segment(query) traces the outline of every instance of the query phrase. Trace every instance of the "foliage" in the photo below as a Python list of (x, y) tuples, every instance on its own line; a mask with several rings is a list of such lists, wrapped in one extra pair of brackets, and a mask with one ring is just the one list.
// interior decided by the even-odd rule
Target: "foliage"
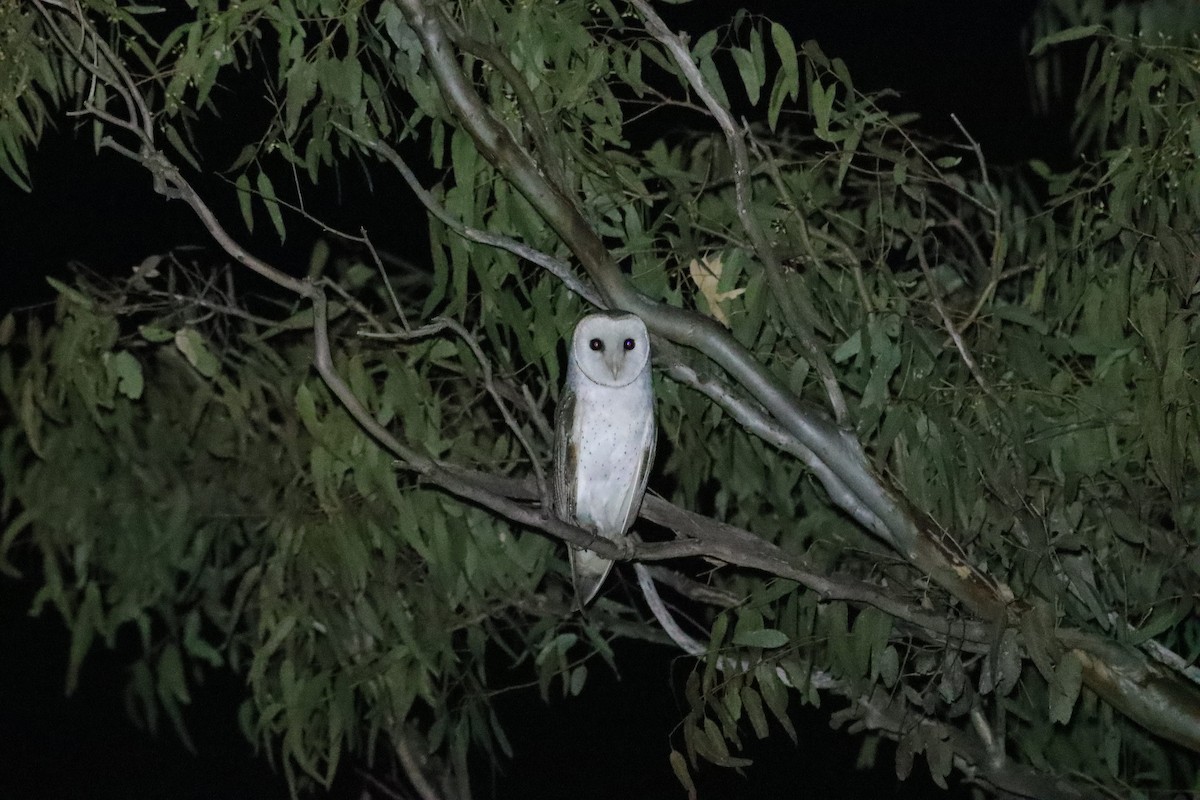
[[(33, 28), (47, 45), (0, 89), (0, 166), (21, 184), (25, 151), (52, 105), (91, 111), (96, 141), (161, 171), (138, 141), (138, 128), (166, 141), (166, 157), (199, 173), (205, 128), (227, 100), (222, 81), (262, 79), (275, 103), (270, 123), (226, 168), (248, 227), (264, 211), (279, 234), (305, 228), (303, 193), (351, 158), (422, 158), (418, 174), (433, 172), (430, 280), (381, 280), (367, 238), (323, 239), (308, 272), (330, 291), (334, 366), (368, 415), (425, 459), (494, 478), (490, 491), (529, 501), (536, 465), (545, 464), (563, 340), (584, 308), (565, 260), (577, 257), (606, 301), (613, 298), (581, 253), (583, 239), (528, 187), (543, 179), (573, 201), (637, 290), (652, 301), (720, 320), (803, 408), (838, 405), (823, 378), (827, 368), (848, 403), (844, 423), (901, 501), (894, 520), (855, 514), (787, 436), (755, 423), (766, 404), (747, 381), (733, 387), (698, 341), (656, 341), (662, 456), (651, 484), (676, 505), (754, 534), (780, 566), (776, 571), (681, 561), (677, 567), (735, 602), (710, 604), (695, 581), (676, 582), (708, 629), (707, 654), (686, 684), (687, 714), (671, 762), (687, 786), (696, 759), (740, 767), (743, 740), (792, 730), (787, 707), (834, 691), (852, 702), (834, 721), (864, 736), (863, 763), (874, 763), (879, 736), (898, 739), (897, 772), (906, 776), (919, 752), (943, 786), (957, 758), (981, 787), (1000, 793), (1083, 796), (1057, 775), (1122, 795), (1197, 787), (1197, 761), (1181, 731), (1193, 693), (1165, 712), (1147, 698), (1171, 671), (1200, 657), (1196, 612), (1200, 375), (1196, 308), (1200, 134), (1194, 50), (1083, 6), (1035, 49), (1039, 69), (1073, 41), (1089, 47), (1074, 129), (1078, 166), (997, 171), (964, 129), (960, 143), (926, 141), (915, 121), (856, 89), (846, 66), (767, 20), (743, 13), (688, 45), (701, 79), (689, 77), (641, 14), (607, 3), (465, 3), (431, 18), (448, 33), (469, 85), (542, 176), (522, 177), (520, 155), (455, 111), (455, 97), (430, 62), (417, 2), (196, 2), (186, 16), (96, 0), (83, 4), (97, 39), (49, 1), (34, 15), (0, 2), (0, 19)], [(618, 636), (664, 637), (637, 602), (612, 595), (583, 616), (570, 612), (561, 544), (450, 492), (389, 449), (309, 366), (323, 322), (303, 296), (270, 303), (216, 289), (218, 265), (170, 256), (145, 264), (129, 282), (61, 284), (53, 321), (31, 318), (0, 354), (0, 391), (12, 413), (0, 436), (6, 527), (0, 554), (28, 545), (41, 554), (45, 583), (37, 604), (52, 603), (72, 630), (71, 675), (94, 642), (134, 628), (145, 650), (130, 687), (139, 714), (152, 724), (161, 710), (182, 731), (180, 709), (205, 670), (228, 665), (249, 677), (246, 731), (277, 749), (289, 774), (329, 783), (344, 752), (372, 758), (380, 742), (444, 766), (442, 792), (460, 796), (470, 747), (497, 757), (508, 745), (487, 698), (502, 686), (491, 656), (536, 666), (543, 695), (585, 691), (588, 662)], [(727, 138), (709, 133), (702, 90), (758, 108), (758, 122), (742, 133), (752, 168), (743, 174)], [(968, 582), (996, 582), (1007, 616), (991, 619), (969, 596)], [(146, 126), (117, 124), (135, 103), (115, 64), (145, 84)], [(70, 44), (88, 41), (105, 65), (91, 85)], [(695, 132), (653, 125), (681, 109), (695, 115)], [(949, 578), (917, 550), (935, 545), (950, 553)], [(1137, 675), (1125, 695), (1107, 693), (1104, 673)], [(911, 549), (887, 527), (909, 524), (920, 528)], [(514, 241), (548, 258), (517, 257)], [(825, 591), (811, 575), (853, 590)]]

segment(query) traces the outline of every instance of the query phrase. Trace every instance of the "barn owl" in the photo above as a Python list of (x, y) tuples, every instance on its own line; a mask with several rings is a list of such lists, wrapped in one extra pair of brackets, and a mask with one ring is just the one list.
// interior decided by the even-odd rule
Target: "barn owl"
[[(554, 469), (554, 504), (557, 517), (615, 541), (625, 536), (640, 507), (655, 450), (656, 437), (648, 332), (640, 317), (627, 313), (604, 312), (586, 316), (577, 324), (570, 347), (566, 380), (556, 413)], [(584, 548), (568, 547), (576, 595), (581, 608), (594, 598), (613, 563)]]

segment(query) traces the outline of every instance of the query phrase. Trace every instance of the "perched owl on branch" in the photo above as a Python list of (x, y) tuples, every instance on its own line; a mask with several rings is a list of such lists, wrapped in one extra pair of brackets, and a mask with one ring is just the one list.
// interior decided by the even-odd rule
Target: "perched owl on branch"
[[(621, 312), (601, 312), (584, 317), (576, 326), (569, 351), (567, 376), (556, 413), (554, 468), (554, 510), (558, 517), (613, 541), (625, 536), (640, 507), (655, 452), (656, 433), (648, 331), (639, 316)], [(594, 599), (613, 563), (588, 550), (571, 545), (569, 552), (576, 595), (581, 608)]]

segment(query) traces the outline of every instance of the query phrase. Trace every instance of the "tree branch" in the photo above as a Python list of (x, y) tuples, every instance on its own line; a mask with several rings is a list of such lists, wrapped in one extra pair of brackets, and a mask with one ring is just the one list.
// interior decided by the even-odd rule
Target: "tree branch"
[(594, 305), (604, 308), (609, 307), (596, 291), (581, 281), (566, 263), (509, 237), (469, 226), (448, 212), (418, 180), (401, 156), (390, 146), (378, 139), (368, 138), (337, 123), (332, 123), (350, 138), (381, 156), (396, 169), (424, 207), (435, 217), (458, 235), (466, 239), (505, 251), (531, 262), (553, 274), (571, 291)]
[(421, 800), (446, 800), (443, 796), (436, 791), (425, 775), (422, 767), (413, 751), (409, 735), (402, 731), (393, 738), (398, 758), (402, 768)]
[(404, 340), (409, 341), (434, 335), (444, 330), (450, 330), (468, 346), (480, 367), (485, 390), (492, 399), (509, 429), (528, 457), (537, 483), (542, 508), (551, 508), (550, 492), (543, 467), (537, 453), (528, 440), (506, 403), (497, 390), (490, 361), (485, 356), (477, 340), (459, 323), (452, 319), (441, 317), (420, 328), (402, 332), (359, 332), (364, 337), (379, 339)]
[(1010, 797), (1034, 800), (1082, 800), (1090, 795), (1068, 780), (1015, 763), (1010, 760), (992, 758), (986, 741), (975, 731), (915, 714), (901, 692), (892, 696), (880, 687), (867, 695), (855, 695), (847, 691), (840, 692), (851, 699), (851, 707), (834, 714), (831, 723), (836, 729), (849, 720), (854, 720), (849, 729), (852, 733), (864, 728), (878, 732), (898, 741), (909, 737), (938, 746), (949, 747), (955, 767), (962, 771), (969, 782), (985, 785)]
[(752, 192), (749, 180), (751, 171), (745, 139), (735, 124), (731, 114), (715, 97), (695, 62), (683, 38), (671, 31), (646, 0), (629, 0), (644, 20), (646, 30), (667, 49), (686, 79), (722, 130), (732, 159), (737, 215), (764, 266), (772, 296), (780, 305), (786, 322), (820, 376), (837, 422), (845, 424), (848, 419), (848, 409), (840, 386), (822, 346), (816, 338), (811, 320), (818, 318), (816, 311), (806, 302), (800, 302), (786, 284), (781, 263), (752, 209)]
[[(848, 683), (818, 669), (810, 674), (810, 682), (817, 689), (838, 694), (851, 700), (850, 708), (834, 714), (831, 723), (836, 729), (848, 718), (858, 718), (851, 728), (868, 728), (898, 741), (915, 735), (929, 747), (945, 747), (950, 750), (953, 764), (964, 773), (968, 781), (985, 785), (1011, 796), (1041, 800), (1082, 800), (1086, 794), (1068, 781), (1009, 761), (1005, 756), (1002, 743), (997, 742), (985, 726), (967, 730), (913, 711), (903, 692), (890, 694), (878, 688), (866, 695), (859, 694)], [(669, 613), (655, 588), (650, 570), (642, 564), (634, 564), (643, 596), (659, 624), (676, 646), (688, 654), (698, 658), (715, 658), (718, 670), (743, 674), (756, 666), (746, 657), (732, 657), (720, 654), (708, 654), (705, 645), (684, 633)], [(776, 676), (788, 687), (793, 684), (782, 666), (775, 667)], [(972, 718), (977, 719), (977, 709)]]

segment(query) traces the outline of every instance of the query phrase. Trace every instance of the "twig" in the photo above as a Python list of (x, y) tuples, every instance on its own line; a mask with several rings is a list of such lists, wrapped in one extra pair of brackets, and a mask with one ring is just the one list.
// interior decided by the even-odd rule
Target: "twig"
[(761, 407), (738, 394), (731, 385), (719, 377), (701, 374), (683, 360), (673, 346), (664, 342), (655, 342), (656, 359), (672, 378), (704, 394), (723, 408), (742, 426), (763, 440), (796, 457), (815, 474), (838, 505), (862, 525), (886, 541), (890, 541), (891, 533), (887, 526), (873, 511), (848, 489), (830, 467), (796, 437), (768, 415)]
[(929, 741), (941, 742), (952, 751), (953, 766), (963, 772), (968, 782), (984, 785), (1007, 797), (1043, 800), (1083, 800), (1091, 795), (1069, 780), (1006, 759), (997, 763), (976, 731), (964, 728), (916, 713), (902, 692), (891, 696), (880, 688), (868, 695), (845, 694), (851, 699), (851, 707), (835, 714), (832, 723), (837, 728), (848, 719), (857, 719), (861, 725), (898, 741), (911, 735)]
[(701, 603), (726, 608), (736, 607), (745, 600), (733, 592), (702, 583), (684, 574), (662, 566), (647, 566), (650, 575), (657, 582), (668, 586), (683, 596)]
[(498, 49), (490, 44), (469, 36), (451, 15), (443, 12), (442, 19), (455, 42), (465, 52), (481, 59), (499, 71), (512, 90), (518, 106), (523, 114), (525, 123), (529, 125), (537, 150), (551, 177), (558, 183), (565, 185), (566, 181), (563, 164), (560, 155), (554, 149), (542, 119), (543, 115), (529, 86), (513, 63)]
[[(864, 726), (897, 740), (912, 734), (915, 728), (923, 727), (932, 730), (936, 741), (943, 741), (953, 750), (955, 766), (967, 774), (969, 779), (1023, 797), (1036, 797), (1040, 800), (1082, 800), (1085, 795), (1076, 787), (1066, 781), (1005, 760), (1002, 748), (985, 724), (979, 728), (982, 719), (975, 709), (971, 718), (976, 727), (975, 735), (938, 720), (922, 716), (914, 717), (902, 692), (892, 699), (880, 691), (860, 696), (846, 683), (823, 671), (813, 670), (808, 673), (808, 684), (815, 689), (833, 692), (851, 699), (851, 709), (834, 714), (835, 726), (848, 715), (856, 715)], [(656, 620), (675, 644), (686, 653), (699, 658), (707, 654), (707, 648), (682, 630), (668, 611), (657, 591), (648, 569), (643, 564), (635, 564), (639, 587)], [(715, 656), (717, 669), (728, 672), (746, 673), (754, 666), (748, 656), (736, 657), (719, 654)], [(773, 672), (785, 686), (793, 687), (793, 683), (783, 666), (776, 665)]]
[[(655, 618), (671, 640), (684, 652), (695, 657), (703, 657), (708, 650), (705, 646), (682, 630), (669, 612), (657, 591), (648, 568), (643, 564), (635, 563), (634, 567), (643, 596)], [(734, 657), (723, 655), (715, 655), (717, 668), (723, 671), (741, 673), (748, 672), (754, 665), (748, 656)], [(818, 689), (827, 690), (835, 687), (840, 683), (825, 671), (811, 671), (809, 678), (811, 685)], [(789, 676), (782, 666), (776, 666), (774, 671), (779, 680), (786, 686), (795, 688)]]
[[(364, 769), (356, 766), (355, 771), (359, 776), (377, 790), (393, 800), (412, 800), (412, 796), (405, 791), (400, 790), (399, 788), (387, 783), (378, 777)], [(369, 795), (363, 798), (363, 800), (368, 800)]]
[(411, 340), (429, 337), (448, 329), (465, 342), (479, 364), (485, 389), (496, 405), (511, 432), (525, 451), (535, 475), (543, 508), (551, 508), (550, 492), (543, 467), (537, 453), (530, 443), (498, 391), (494, 382), (492, 368), (477, 340), (458, 321), (444, 317), (440, 317), (418, 329), (402, 332), (387, 332), (381, 333), (362, 331), (360, 335), (374, 339)]
[[(773, 153), (751, 136), (750, 142), (775, 187), (779, 197), (783, 200), (796, 224), (796, 228), (805, 251), (814, 264), (820, 264), (822, 260), (818, 255), (813, 244), (813, 234), (806, 218), (799, 209), (783, 179), (782, 175)], [(852, 271), (862, 307), (868, 315), (873, 315), (875, 311), (874, 304), (867, 289), (861, 263), (845, 242), (826, 235), (826, 241), (841, 251), (842, 258)]]
[[(1200, 668), (1190, 663), (1180, 655), (1171, 650), (1153, 638), (1148, 638), (1139, 646), (1161, 664), (1181, 673), (1200, 686)], [(1108, 621), (1114, 625), (1122, 625), (1127, 635), (1137, 636), (1139, 632), (1134, 626), (1114, 612), (1109, 612)]]
[(941, 299), (937, 285), (927, 260), (922, 242), (916, 241), (916, 248), (918, 261), (924, 275), (930, 294), (931, 300), (941, 319), (948, 334), (953, 341), (962, 359), (974, 379), (984, 392), (1001, 410), (1007, 407), (993, 390), (984, 377), (977, 363), (967, 347), (961, 334), (954, 324)]
[(417, 179), (402, 157), (392, 148), (381, 140), (368, 138), (335, 122), (335, 126), (352, 139), (383, 157), (397, 170), (425, 208), (440, 221), (463, 238), (503, 250), (529, 261), (553, 274), (570, 290), (593, 305), (603, 308), (609, 307), (596, 291), (582, 282), (566, 263), (506, 236), (470, 227), (449, 213)]
[(979, 144), (969, 133), (955, 113), (949, 116), (969, 143), (981, 172), (981, 180), (993, 204), (990, 209), (985, 208), (993, 219), (992, 252), (989, 260), (990, 276), (988, 284), (980, 293), (972, 309), (957, 330), (960, 334), (971, 326), (984, 306), (994, 294), (1003, 276), (999, 247), (1001, 232), (1000, 202), (989, 176), (986, 162)]
[(407, 735), (402, 731), (392, 738), (401, 765), (410, 782), (422, 800), (444, 800), (429, 782), (412, 751)]
[(733, 176), (738, 218), (762, 261), (774, 298), (780, 305), (789, 328), (793, 331), (805, 354), (820, 376), (836, 420), (840, 423), (849, 418), (845, 399), (831, 365), (814, 333), (812, 323), (818, 313), (805, 302), (798, 301), (787, 285), (782, 266), (751, 207), (750, 166), (744, 137), (735, 124), (731, 114), (715, 97), (692, 57), (684, 39), (670, 30), (646, 0), (629, 0), (644, 20), (647, 31), (668, 50), (686, 79), (720, 127), (733, 160)]
[[(41, 0), (34, 5), (66, 52), (76, 59), (95, 79), (101, 80), (122, 98), (132, 121), (113, 118), (113, 123), (129, 130), (146, 141), (153, 141), (153, 122), (145, 101), (122, 62), (111, 50), (105, 41), (90, 28), (81, 5), (77, 0)], [(73, 45), (43, 5), (51, 5), (70, 15), (72, 19), (80, 28), (81, 40), (77, 46)], [(104, 65), (111, 74), (101, 74), (101, 66), (98, 60), (88, 63), (81, 54), (85, 41), (91, 46), (93, 56), (103, 56)]]
[(546, 443), (552, 443), (554, 439), (554, 430), (536, 402), (526, 384), (520, 384), (520, 390), (528, 415)]
[(388, 294), (389, 299), (402, 327), (406, 331), (412, 330), (407, 317), (400, 303), (380, 257), (369, 237), (365, 228), (360, 228), (362, 240), (366, 245)]
[(147, 291), (147, 296), (160, 298), (178, 303), (195, 305), (223, 315), (232, 316), (265, 327), (273, 326), (279, 324), (277, 320), (273, 320), (253, 314), (239, 307), (207, 300), (201, 297), (172, 292), (151, 289)]

